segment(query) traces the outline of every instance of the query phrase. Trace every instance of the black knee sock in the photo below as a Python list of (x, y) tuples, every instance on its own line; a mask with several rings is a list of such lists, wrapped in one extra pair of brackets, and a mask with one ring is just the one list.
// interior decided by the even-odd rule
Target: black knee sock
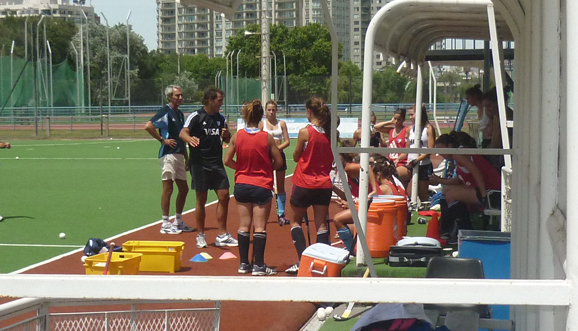
[(447, 202), (444, 196), (442, 196), (439, 202), (441, 215), (439, 221), (439, 228), (440, 226), (439, 233), (442, 234), (447, 233), (451, 231), (453, 224), (452, 220), (449, 219)]
[(291, 229), (291, 233), (294, 245), (295, 245), (299, 259), (300, 260), (303, 252), (306, 248), (306, 244), (305, 237), (303, 231), (303, 230), (299, 225), (298, 227), (294, 227)]
[(250, 232), (238, 231), (238, 245), (240, 262), (249, 264), (249, 256), (250, 236)]
[(329, 238), (329, 234), (328, 230), (321, 230), (317, 232), (317, 237), (316, 242), (319, 243), (330, 244)]
[(264, 265), (264, 255), (266, 243), (267, 236), (266, 232), (255, 232), (253, 235), (253, 245), (254, 255), (255, 257), (254, 264), (260, 266)]

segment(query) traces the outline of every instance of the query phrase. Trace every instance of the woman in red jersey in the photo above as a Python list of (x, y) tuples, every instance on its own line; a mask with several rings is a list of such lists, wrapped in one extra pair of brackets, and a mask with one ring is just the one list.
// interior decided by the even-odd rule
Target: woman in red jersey
[[(294, 216), (291, 222), (291, 235), (297, 251), (299, 259), (306, 247), (306, 242), (301, 222), (309, 206), (313, 206), (314, 218), (317, 231), (317, 238), (316, 242), (329, 243), (329, 235), (326, 222), (326, 218), (332, 193), (332, 183), (329, 175), (332, 168), (333, 157), (330, 142), (330, 131), (331, 125), (330, 111), (321, 98), (314, 97), (306, 101), (306, 114), (310, 124), (299, 131), (293, 158), (297, 165), (292, 178), (293, 190), (290, 201)], [(284, 271), (290, 274), (297, 274), (299, 267), (299, 261)]]
[[(246, 126), (232, 137), (224, 158), (224, 164), (235, 170), (235, 180), (234, 195), (237, 202), (239, 217), (238, 243), (240, 260), (239, 274), (251, 273), (256, 276), (273, 275), (277, 273), (275, 269), (268, 268), (264, 261), (264, 255), (266, 240), (266, 222), (271, 211), (273, 183), (273, 170), (278, 168), (284, 163), (273, 137), (266, 132), (259, 130), (258, 126), (264, 113), (262, 105), (258, 99), (244, 106), (242, 113)], [(251, 267), (249, 260), (250, 231), (252, 223), (254, 227), (253, 243), (254, 263)], [(236, 160), (233, 159), (236, 153)]]
[[(440, 154), (446, 159), (454, 160), (456, 164), (456, 177), (448, 178), (442, 178), (435, 176), (430, 176), (429, 181), (431, 185), (436, 185), (440, 184), (444, 185), (443, 192), (448, 205), (455, 201), (460, 201), (467, 205), (478, 208), (485, 207), (487, 192), (489, 190), (501, 190), (501, 179), (500, 175), (489, 162), (479, 155), (447, 154)], [(435, 148), (450, 148), (463, 147), (456, 138), (458, 134), (454, 133), (441, 135), (435, 142)], [(473, 149), (472, 154), (476, 153)]]
[[(376, 124), (374, 128), (377, 131), (384, 133), (388, 133), (389, 137), (387, 144), (387, 147), (392, 148), (407, 148), (407, 131), (408, 127), (404, 125), (406, 114), (406, 108), (397, 108), (392, 119), (387, 121)], [(407, 185), (411, 179), (412, 172), (405, 167), (406, 166), (408, 153), (390, 153), (388, 156), (395, 166), (397, 171), (399, 180), (403, 183), (404, 187), (407, 187)]]

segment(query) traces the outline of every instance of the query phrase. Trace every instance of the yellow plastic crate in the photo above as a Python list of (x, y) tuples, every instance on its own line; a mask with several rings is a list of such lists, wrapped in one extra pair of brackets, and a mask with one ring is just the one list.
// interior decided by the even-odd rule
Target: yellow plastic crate
[(181, 266), (181, 258), (184, 247), (184, 242), (176, 241), (127, 241), (122, 245), (123, 251), (143, 254), (140, 265), (140, 271), (155, 272), (166, 272), (173, 273), (180, 270)]
[[(136, 275), (139, 271), (139, 266), (142, 254), (138, 253), (112, 252), (112, 254), (108, 272), (109, 275)], [(86, 258), (84, 266), (87, 275), (102, 275), (106, 264), (108, 253), (97, 254)]]

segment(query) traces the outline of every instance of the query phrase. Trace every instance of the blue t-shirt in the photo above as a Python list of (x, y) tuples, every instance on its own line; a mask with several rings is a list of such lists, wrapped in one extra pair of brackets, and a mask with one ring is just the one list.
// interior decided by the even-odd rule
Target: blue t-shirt
[(180, 132), (184, 124), (184, 114), (179, 110), (174, 110), (166, 103), (150, 120), (159, 131), (159, 133), (163, 139), (173, 139), (178, 143), (174, 148), (163, 144), (162, 143), (159, 152), (159, 158), (167, 154), (183, 154), (185, 151), (185, 144), (179, 137)]

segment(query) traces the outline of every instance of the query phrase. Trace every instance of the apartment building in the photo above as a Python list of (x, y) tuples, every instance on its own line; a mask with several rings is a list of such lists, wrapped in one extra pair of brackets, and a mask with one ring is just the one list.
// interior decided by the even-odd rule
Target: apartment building
[[(261, 19), (261, 0), (247, 0), (243, 1), (231, 21), (227, 19), (217, 12), (196, 6), (184, 7), (174, 0), (157, 0), (158, 32), (158, 49), (165, 53), (196, 54), (206, 54), (210, 57), (222, 57), (226, 48), (228, 37), (245, 28), (250, 24), (259, 24)], [(391, 0), (328, 0), (328, 6), (339, 40), (343, 44), (342, 59), (352, 61), (362, 68), (364, 58), (363, 45), (368, 24), (375, 13), (384, 5)], [(267, 14), (271, 24), (281, 24), (290, 28), (315, 23), (325, 24), (321, 2), (317, 0), (269, 0), (267, 6)], [(375, 54), (375, 64), (378, 68), (385, 64), (380, 53)]]
[[(261, 19), (261, 0), (246, 0), (242, 2), (232, 21), (228, 20), (220, 13), (196, 6), (184, 7), (174, 0), (157, 0), (158, 34), (158, 49), (165, 53), (196, 54), (205, 54), (211, 57), (222, 57), (226, 48), (228, 37), (251, 24), (259, 24)], [(284, 25), (288, 27), (294, 27), (300, 24), (299, 16), (302, 0), (269, 0), (267, 14), (271, 23)]]
[(0, 18), (11, 16), (33, 16), (42, 15), (74, 21), (76, 23), (80, 23), (85, 20), (85, 14), (89, 21), (94, 22), (99, 17), (95, 17), (93, 6), (87, 6), (83, 0), (72, 0), (74, 1), (66, 0), (0, 0)]

